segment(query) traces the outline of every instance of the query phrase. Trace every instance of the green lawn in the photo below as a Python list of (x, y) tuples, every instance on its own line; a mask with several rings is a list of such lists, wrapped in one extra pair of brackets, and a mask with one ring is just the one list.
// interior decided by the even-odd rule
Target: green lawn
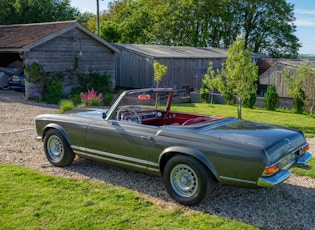
[[(299, 129), (303, 131), (306, 137), (315, 137), (315, 118), (309, 115), (296, 114), (292, 112), (288, 111), (270, 111), (262, 109), (254, 109), (242, 108), (242, 118), (246, 120), (250, 120), (262, 122), (295, 128)], [(237, 117), (237, 106), (233, 105), (212, 104), (200, 103), (180, 103), (172, 106), (172, 110), (177, 111), (203, 114), (218, 115), (234, 117)]]
[(31, 229), (43, 229), (47, 230), (52, 229), (166, 229), (257, 229), (256, 227), (234, 220), (189, 209), (182, 206), (174, 206), (170, 208), (162, 208), (146, 200), (136, 193), (127, 189), (84, 180), (76, 180), (50, 176), (39, 173), (29, 169), (17, 166), (0, 164), (0, 229)]

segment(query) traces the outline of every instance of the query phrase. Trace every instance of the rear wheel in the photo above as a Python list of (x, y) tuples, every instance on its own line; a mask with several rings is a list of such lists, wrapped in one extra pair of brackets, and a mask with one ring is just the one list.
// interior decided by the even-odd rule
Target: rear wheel
[(44, 140), (44, 146), (46, 157), (51, 164), (58, 167), (62, 167), (70, 165), (73, 162), (75, 155), (70, 147), (69, 143), (65, 140), (64, 136), (57, 130), (53, 129), (50, 129), (46, 134)]
[(168, 161), (166, 165), (164, 170), (163, 177), (166, 188), (173, 199), (182, 204), (187, 205), (195, 205), (199, 203), (207, 197), (208, 197), (214, 186), (214, 182), (212, 174), (207, 170), (203, 164), (194, 158), (188, 156), (182, 155), (176, 155)]

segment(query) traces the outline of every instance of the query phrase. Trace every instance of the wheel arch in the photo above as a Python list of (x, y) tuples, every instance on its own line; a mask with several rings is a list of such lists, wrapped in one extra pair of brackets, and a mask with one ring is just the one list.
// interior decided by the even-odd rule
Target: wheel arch
[(71, 146), (71, 142), (69, 137), (63, 127), (57, 124), (53, 123), (46, 125), (44, 129), (43, 130), (42, 139), (44, 140), (45, 137), (48, 131), (52, 129), (55, 129), (61, 133), (70, 146)]
[(167, 162), (170, 159), (175, 155), (179, 155), (180, 154), (193, 157), (194, 158), (201, 162), (212, 174), (217, 181), (218, 181), (218, 174), (214, 166), (213, 165), (205, 155), (201, 152), (195, 149), (179, 146), (174, 146), (166, 149), (162, 152), (159, 158), (159, 162), (160, 172), (163, 177), (163, 175), (164, 169)]

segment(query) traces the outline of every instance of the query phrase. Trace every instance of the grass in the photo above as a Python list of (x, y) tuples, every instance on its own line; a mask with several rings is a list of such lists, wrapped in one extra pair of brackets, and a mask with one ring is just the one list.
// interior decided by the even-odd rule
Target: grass
[(256, 227), (237, 221), (215, 215), (211, 215), (203, 212), (196, 211), (180, 206), (174, 206), (170, 208), (163, 208), (153, 204), (136, 193), (127, 189), (84, 180), (78, 180), (55, 177), (39, 173), (33, 170), (13, 165), (0, 164), (0, 229), (95, 229), (257, 229)]
[(72, 110), (74, 107), (74, 103), (70, 100), (61, 100), (59, 104), (60, 104), (60, 108), (58, 112), (56, 113), (62, 113), (66, 111)]
[[(263, 109), (256, 108), (254, 109), (242, 108), (242, 118), (246, 120), (250, 120), (285, 126), (298, 129), (304, 132), (306, 137), (315, 137), (315, 118), (309, 115), (296, 114), (291, 111), (270, 111)], [(181, 103), (179, 104), (172, 105), (172, 110), (182, 112), (186, 112), (203, 114), (218, 115), (233, 117), (237, 117), (237, 106), (233, 105), (212, 104), (200, 103)]]
[(306, 170), (299, 168), (294, 168), (290, 171), (293, 173), (301, 176), (307, 176), (315, 179), (315, 159), (313, 158), (308, 162), (309, 163), (307, 164), (312, 166), (312, 169), (310, 170)]

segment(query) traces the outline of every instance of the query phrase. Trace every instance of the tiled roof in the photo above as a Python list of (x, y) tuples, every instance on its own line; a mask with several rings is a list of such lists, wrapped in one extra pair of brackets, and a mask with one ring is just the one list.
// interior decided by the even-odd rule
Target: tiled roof
[(75, 23), (75, 21), (68, 21), (64, 22), (41, 23), (31, 24), (24, 24), (16, 25), (0, 26), (0, 49), (9, 48), (20, 48), (27, 45), (37, 41), (43, 38), (48, 36), (53, 33), (65, 28), (66, 27)]

